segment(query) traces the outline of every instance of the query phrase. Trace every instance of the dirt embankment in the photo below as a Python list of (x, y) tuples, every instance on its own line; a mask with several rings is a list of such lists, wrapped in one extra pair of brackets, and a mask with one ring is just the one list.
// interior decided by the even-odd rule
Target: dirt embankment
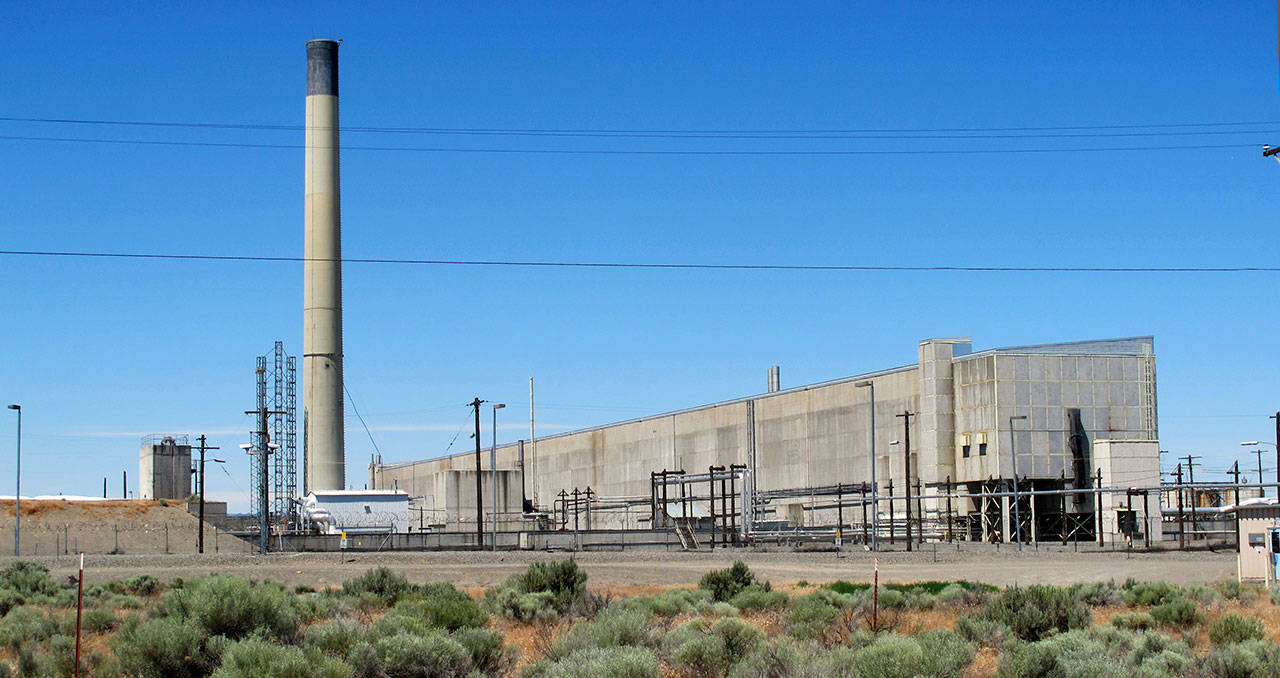
[[(67, 500), (23, 500), (21, 504), (21, 529), (20, 552), (23, 557), (65, 555), (82, 552), (92, 554), (124, 553), (132, 554), (193, 553), (197, 551), (199, 519), (185, 510), (179, 502), (144, 500), (71, 501)], [(245, 552), (250, 547), (240, 540), (216, 532), (212, 526), (205, 524), (206, 552), (212, 552), (216, 540), (218, 551)], [(15, 501), (0, 501), (0, 535), (12, 535), (15, 527)]]

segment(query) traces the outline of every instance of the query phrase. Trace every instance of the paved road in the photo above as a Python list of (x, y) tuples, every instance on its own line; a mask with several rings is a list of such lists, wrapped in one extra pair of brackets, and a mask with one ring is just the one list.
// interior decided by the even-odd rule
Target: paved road
[[(1123, 552), (1075, 552), (1058, 548), (1019, 553), (1005, 546), (998, 551), (988, 545), (966, 544), (961, 546), (929, 545), (914, 553), (886, 552), (874, 557), (865, 551), (849, 552), (840, 557), (833, 553), (764, 552), (751, 550), (686, 552), (658, 550), (578, 553), (577, 558), (590, 575), (589, 585), (613, 587), (691, 586), (708, 570), (727, 566), (740, 558), (762, 577), (777, 583), (869, 580), (875, 561), (879, 563), (881, 580), (892, 582), (966, 579), (1001, 586), (1036, 583), (1067, 584), (1071, 582), (1113, 579), (1166, 580), (1177, 584), (1204, 583), (1234, 577), (1236, 568), (1234, 552), (1164, 552), (1127, 554)], [(375, 566), (385, 565), (406, 575), (412, 581), (446, 580), (465, 588), (486, 586), (501, 581), (536, 560), (568, 557), (563, 553), (525, 552), (403, 552), (395, 553), (337, 553), (275, 554), (265, 557), (238, 555), (96, 555), (87, 557), (87, 581), (123, 578), (146, 572), (167, 579), (221, 572), (315, 587), (334, 586)], [(74, 573), (74, 557), (41, 558), (59, 577)]]

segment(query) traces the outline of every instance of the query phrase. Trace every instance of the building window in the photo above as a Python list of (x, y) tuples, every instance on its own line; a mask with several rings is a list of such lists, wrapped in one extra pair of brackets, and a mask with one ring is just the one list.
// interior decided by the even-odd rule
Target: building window
[(967, 444), (962, 446), (962, 458), (969, 458), (971, 453), (971, 446)]
[(979, 456), (987, 456), (987, 443), (984, 442), (979, 444)]

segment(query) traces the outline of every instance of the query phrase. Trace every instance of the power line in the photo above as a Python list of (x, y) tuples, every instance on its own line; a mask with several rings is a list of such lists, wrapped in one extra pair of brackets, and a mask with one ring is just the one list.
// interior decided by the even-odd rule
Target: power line
[(891, 265), (733, 264), (618, 262), (505, 260), (423, 259), (388, 258), (316, 258), (276, 256), (180, 254), (151, 253), (16, 250), (0, 250), (0, 256), (167, 260), (185, 261), (302, 263), (307, 262), (338, 262), (354, 264), (457, 266), (636, 269), (691, 270), (790, 271), (911, 272), (1014, 272), (1150, 273), (1280, 273), (1280, 266), (1021, 266)]
[[(969, 134), (1003, 132), (1057, 132), (1117, 130), (1180, 130), (1271, 125), (1278, 125), (1280, 120), (1177, 123), (1133, 123), (1090, 125), (977, 127), (758, 129), (634, 129), (612, 128), (534, 128), (341, 126), (338, 130), (348, 132), (441, 134), (475, 135), (561, 136), (712, 138), (794, 138), (799, 135), (925, 134), (948, 133)], [(0, 122), (165, 128), (253, 130), (266, 131), (299, 131), (305, 129), (304, 125), (288, 124), (160, 121), (117, 120), (0, 116)], [(1149, 134), (1245, 133), (1240, 131), (1154, 132)]]
[(343, 389), (346, 394), (348, 401), (351, 405), (353, 410), (366, 432), (376, 453), (381, 456), (380, 450), (376, 442), (373, 437), (371, 432), (365, 421), (359, 412), (353, 397), (352, 397), (344, 382)]
[[(341, 150), (348, 151), (411, 152), (446, 154), (537, 155), (640, 156), (909, 156), (932, 155), (986, 155), (1120, 152), (1186, 150), (1212, 150), (1260, 148), (1261, 144), (1201, 144), (1146, 146), (1116, 146), (1072, 148), (973, 149), (865, 150), (719, 150), (595, 149), (535, 149), (342, 145)], [(301, 144), (220, 142), (115, 139), (5, 135), (0, 140), (78, 143), (88, 144), (223, 148), (244, 148), (301, 150), (307, 147)]]

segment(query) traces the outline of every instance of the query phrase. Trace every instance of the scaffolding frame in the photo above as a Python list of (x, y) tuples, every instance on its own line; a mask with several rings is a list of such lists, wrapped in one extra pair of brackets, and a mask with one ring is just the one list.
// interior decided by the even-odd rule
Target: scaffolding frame
[[(259, 432), (251, 432), (251, 444), (258, 450), (269, 450), (268, 442), (278, 445), (269, 458), (269, 524), (285, 532), (298, 527), (294, 500), (298, 496), (297, 477), (296, 377), (296, 358), (285, 353), (282, 341), (275, 341), (272, 352), (256, 358), (256, 409), (268, 411), (266, 424), (267, 440)], [(261, 512), (261, 473), (254, 463), (250, 473), (250, 494), (251, 514)]]

